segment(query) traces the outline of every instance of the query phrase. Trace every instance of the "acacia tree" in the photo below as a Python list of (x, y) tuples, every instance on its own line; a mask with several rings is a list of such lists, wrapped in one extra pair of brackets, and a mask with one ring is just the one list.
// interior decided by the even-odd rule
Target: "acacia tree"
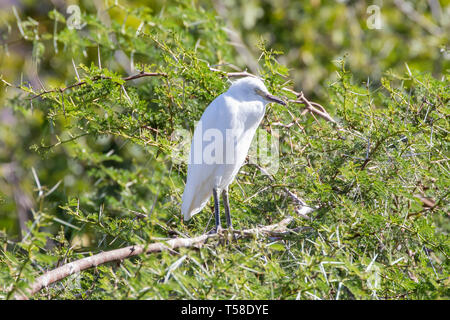
[[(241, 170), (230, 191), (235, 228), (241, 230), (283, 222), (283, 233), (256, 235), (220, 246), (213, 238), (200, 248), (182, 248), (143, 255), (77, 272), (55, 284), (34, 290), (36, 298), (216, 298), (305, 298), (448, 298), (449, 246), (448, 233), (448, 74), (439, 79), (407, 69), (406, 75), (386, 74), (379, 87), (354, 81), (343, 59), (337, 68), (338, 79), (327, 86), (328, 98), (322, 105), (310, 102), (300, 93), (293, 92), (287, 68), (276, 61), (277, 54), (260, 43), (259, 74), (270, 91), (290, 101), (286, 107), (271, 104), (260, 127), (273, 141), (278, 141), (278, 170), (269, 172), (261, 165), (250, 161)], [(212, 207), (206, 208), (188, 224), (183, 223), (179, 208), (186, 174), (186, 163), (177, 160), (180, 142), (176, 133), (179, 129), (192, 131), (206, 106), (229, 85), (230, 79), (246, 73), (245, 69), (234, 70), (233, 47), (229, 44), (221, 22), (210, 11), (180, 5), (168, 7), (163, 15), (154, 15), (148, 10), (112, 6), (106, 11), (111, 15), (124, 17), (122, 25), (114, 20), (108, 25), (97, 15), (85, 15), (83, 29), (56, 28), (42, 34), (31, 25), (23, 31), (32, 40), (36, 62), (46, 55), (56, 55), (54, 63), (71, 71), (72, 79), (36, 88), (20, 82), (18, 95), (5, 103), (22, 123), (30, 127), (9, 146), (17, 165), (29, 169), (36, 186), (31, 219), (26, 223), (21, 241), (12, 241), (6, 233), (2, 237), (0, 268), (2, 298), (8, 298), (27, 293), (36, 278), (48, 271), (100, 252), (133, 246), (143, 253), (156, 242), (161, 243), (176, 238), (194, 239), (208, 230)], [(48, 16), (57, 27), (65, 18), (54, 9)], [(304, 202), (315, 211), (301, 215)], [(10, 90), (16, 85), (5, 80), (2, 84)], [(17, 124), (1, 130), (16, 132)], [(17, 140), (25, 145), (16, 150)], [(35, 158), (32, 168), (26, 163)]]

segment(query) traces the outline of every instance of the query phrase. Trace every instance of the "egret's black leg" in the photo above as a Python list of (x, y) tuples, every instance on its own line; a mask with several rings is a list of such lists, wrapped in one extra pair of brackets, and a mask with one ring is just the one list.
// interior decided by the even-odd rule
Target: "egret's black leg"
[(218, 190), (215, 187), (213, 190), (214, 204), (215, 222), (215, 226), (216, 232), (221, 228), (220, 215), (220, 207)]
[(222, 197), (224, 206), (225, 216), (226, 216), (227, 228), (232, 228), (232, 222), (230, 212), (229, 200), (228, 193), (228, 187), (226, 187), (222, 192)]

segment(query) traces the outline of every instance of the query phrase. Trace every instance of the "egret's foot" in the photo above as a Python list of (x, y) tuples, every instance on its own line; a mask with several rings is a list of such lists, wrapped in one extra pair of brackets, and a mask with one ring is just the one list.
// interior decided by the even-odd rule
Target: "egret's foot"
[(237, 239), (235, 233), (235, 231), (232, 226), (231, 226), (226, 229), (224, 229), (225, 236), (228, 244), (228, 242), (236, 241)]
[(232, 242), (237, 240), (234, 229), (232, 227), (230, 228), (225, 228), (227, 229), (220, 228), (218, 232), (217, 232), (220, 236), (219, 243), (223, 245), (232, 243)]
[(211, 230), (206, 233), (208, 234), (215, 234), (217, 233), (222, 234), (224, 229), (220, 226), (217, 228), (215, 227), (211, 229)]
[(232, 228), (231, 229), (233, 242), (234, 240), (236, 243), (237, 239), (237, 238), (235, 230)]

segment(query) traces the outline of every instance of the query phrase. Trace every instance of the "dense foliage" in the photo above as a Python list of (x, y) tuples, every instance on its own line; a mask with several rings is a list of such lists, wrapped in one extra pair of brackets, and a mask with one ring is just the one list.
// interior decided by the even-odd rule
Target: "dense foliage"
[[(276, 157), (278, 168), (270, 177), (262, 173), (259, 167), (249, 163), (242, 168), (230, 190), (230, 198), (236, 230), (275, 223), (288, 215), (296, 216), (293, 232), (282, 238), (257, 237), (222, 245), (212, 242), (199, 249), (187, 249), (143, 256), (97, 267), (69, 277), (37, 294), (37, 299), (177, 299), (184, 298), (207, 299), (368, 299), (372, 298), (449, 299), (449, 217), (448, 213), (449, 155), (449, 71), (441, 68), (432, 75), (403, 61), (401, 72), (382, 70), (383, 77), (378, 81), (358, 75), (353, 77), (351, 56), (328, 63), (337, 76), (321, 87), (322, 103), (338, 124), (315, 117), (293, 102), (286, 106), (270, 105), (258, 133), (278, 142)], [(212, 5), (184, 3), (170, 4), (155, 12), (144, 6), (131, 7), (112, 4), (98, 14), (86, 6), (81, 29), (67, 27), (67, 17), (56, 10), (49, 11), (46, 24), (23, 17), (23, 39), (33, 47), (31, 66), (53, 75), (39, 87), (20, 79), (10, 79), (2, 75), (2, 88), (9, 92), (0, 113), (0, 151), (2, 183), (0, 190), (0, 298), (11, 298), (45, 271), (92, 254), (132, 244), (145, 244), (177, 236), (196, 236), (211, 227), (211, 205), (186, 224), (179, 213), (187, 165), (179, 159), (182, 139), (177, 132), (192, 132), (205, 107), (229, 86), (228, 72), (241, 63), (228, 39), (224, 21), (218, 19)], [(283, 53), (271, 50), (271, 42), (258, 41), (259, 73), (271, 92), (287, 99), (296, 98), (286, 89), (294, 86), (287, 67), (278, 62)], [(286, 187), (316, 209), (308, 219), (295, 215), (295, 205), (285, 193)], [(323, 15), (332, 7), (324, 4)], [(287, 26), (273, 22), (279, 29)]]

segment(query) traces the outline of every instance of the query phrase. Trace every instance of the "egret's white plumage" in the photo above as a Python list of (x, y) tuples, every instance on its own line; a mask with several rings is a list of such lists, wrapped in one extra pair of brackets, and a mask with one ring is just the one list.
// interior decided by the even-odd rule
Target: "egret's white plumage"
[[(257, 128), (264, 116), (266, 104), (270, 102), (285, 103), (270, 94), (262, 81), (253, 77), (246, 77), (234, 82), (227, 91), (219, 96), (207, 107), (195, 129), (190, 151), (186, 185), (182, 199), (182, 213), (185, 220), (189, 220), (192, 216), (201, 211), (215, 190), (226, 190), (228, 186), (234, 179), (245, 159)], [(207, 159), (209, 149), (213, 142), (216, 148), (212, 155), (216, 157), (214, 163)]]

